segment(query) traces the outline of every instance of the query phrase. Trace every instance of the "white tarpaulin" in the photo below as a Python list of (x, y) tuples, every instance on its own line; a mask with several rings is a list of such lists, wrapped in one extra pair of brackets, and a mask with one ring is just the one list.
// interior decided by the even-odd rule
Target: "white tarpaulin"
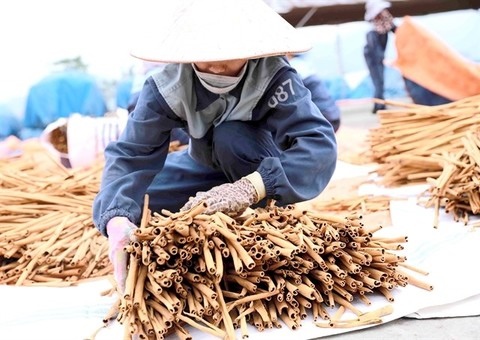
[[(451, 216), (440, 213), (440, 223), (437, 229), (433, 228), (434, 211), (417, 205), (415, 197), (418, 193), (424, 190), (424, 186), (394, 189), (390, 194), (397, 196), (401, 195), (409, 199), (392, 201), (391, 209), (392, 226), (381, 229), (374, 235), (399, 236), (407, 236), (408, 240), (401, 254), (406, 256), (408, 263), (429, 272), (427, 276), (418, 277), (435, 288), (430, 292), (412, 285), (394, 290), (393, 314), (385, 316), (384, 323), (406, 316), (415, 318), (464, 316), (480, 314), (480, 287), (474, 279), (468, 279), (480, 256), (480, 231), (453, 221)], [(0, 311), (0, 339), (71, 340), (83, 340), (89, 338), (102, 324), (102, 320), (114, 301), (114, 297), (101, 296), (101, 292), (111, 287), (107, 279), (85, 283), (77, 287), (64, 287), (60, 288), (44, 287), (0, 286), (0, 300), (2, 304)], [(249, 339), (260, 339), (267, 337), (274, 337), (278, 340), (286, 339), (308, 339), (352, 331), (357, 329), (318, 328), (310, 317), (302, 321), (302, 327), (294, 331), (290, 330), (285, 326), (281, 329), (271, 329), (259, 332), (251, 326), (249, 333)], [(339, 162), (335, 178), (368, 174), (369, 167), (353, 166)], [(119, 324), (101, 330), (97, 335), (96, 340), (114, 340), (123, 338), (123, 329)], [(370, 299), (373, 305), (367, 306), (360, 302), (353, 304), (360, 310), (366, 312), (390, 304), (383, 296), (373, 295)], [(365, 193), (385, 194), (390, 192), (371, 185), (361, 189)], [(200, 332), (194, 329), (189, 329), (194, 339), (212, 339), (211, 335)]]

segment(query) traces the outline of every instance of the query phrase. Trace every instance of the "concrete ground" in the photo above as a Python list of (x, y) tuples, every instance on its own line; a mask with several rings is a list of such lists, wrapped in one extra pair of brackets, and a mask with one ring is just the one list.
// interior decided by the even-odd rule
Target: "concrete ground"
[[(400, 339), (404, 340), (421, 339), (438, 339), (461, 340), (480, 339), (480, 316), (472, 316), (470, 317), (442, 318), (428, 319), (420, 319), (402, 318), (377, 326), (356, 331), (352, 331), (336, 335), (318, 338), (315, 339), (341, 340), (372, 339), (384, 340)], [(342, 126), (350, 128), (355, 128), (368, 129), (379, 125), (378, 119), (376, 115), (371, 113), (372, 104), (368, 102), (364, 102), (356, 104), (339, 104), (342, 112)]]
[(338, 105), (341, 111), (341, 127), (356, 128), (368, 129), (379, 125), (377, 115), (372, 113), (373, 104), (368, 100), (361, 100), (353, 102), (346, 101), (344, 102), (339, 102)]

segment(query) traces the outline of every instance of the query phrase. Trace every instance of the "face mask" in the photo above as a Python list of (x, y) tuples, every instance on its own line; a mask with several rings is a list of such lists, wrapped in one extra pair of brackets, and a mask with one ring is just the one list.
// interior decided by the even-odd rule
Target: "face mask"
[(196, 66), (192, 64), (194, 70), (201, 83), (205, 88), (213, 93), (218, 94), (223, 94), (228, 92), (232, 90), (236, 87), (243, 77), (246, 71), (247, 66), (246, 62), (239, 75), (234, 77), (201, 72), (197, 70)]

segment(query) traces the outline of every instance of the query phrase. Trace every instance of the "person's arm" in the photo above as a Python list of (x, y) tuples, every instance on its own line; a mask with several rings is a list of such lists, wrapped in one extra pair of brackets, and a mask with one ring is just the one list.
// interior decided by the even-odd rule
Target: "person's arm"
[(261, 103), (257, 107), (253, 113), (253, 119), (266, 122), (266, 126), (273, 134), (275, 142), (283, 151), (279, 157), (269, 157), (263, 160), (256, 171), (261, 175), (266, 191), (266, 198), (273, 199), (281, 205), (300, 202), (311, 199), (319, 195), (330, 181), (336, 165), (337, 155), (337, 147), (335, 135), (332, 127), (313, 102), (309, 92), (296, 72), (287, 68), (280, 72), (278, 76), (273, 80)]
[(312, 96), (312, 100), (326, 119), (331, 123), (333, 128), (335, 132), (339, 129), (340, 125), (340, 110), (336, 103), (334, 99), (330, 94), (327, 88), (322, 81), (319, 76), (315, 75), (311, 75), (303, 79), (304, 84), (310, 91)]
[(103, 235), (107, 235), (106, 226), (109, 220), (119, 216), (126, 217), (133, 223), (137, 225), (140, 221), (144, 195), (156, 174), (162, 170), (168, 152), (170, 137), (170, 131), (174, 128), (179, 126), (178, 120), (158, 92), (153, 80), (149, 79), (143, 89), (135, 109), (129, 116), (126, 127), (118, 140), (110, 143), (105, 150), (105, 165), (100, 190), (93, 203), (93, 222)]

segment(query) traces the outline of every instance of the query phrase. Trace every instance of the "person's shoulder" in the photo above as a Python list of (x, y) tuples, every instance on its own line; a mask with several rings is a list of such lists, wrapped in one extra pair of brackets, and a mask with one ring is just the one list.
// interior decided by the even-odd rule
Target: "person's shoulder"
[(191, 64), (175, 63), (170, 63), (159, 69), (154, 72), (150, 76), (156, 83), (160, 83), (169, 82), (176, 79), (187, 78), (190, 76), (193, 71)]
[(255, 59), (249, 60), (250, 64), (249, 67), (252, 71), (252, 73), (267, 74), (274, 75), (280, 73), (291, 72), (295, 72), (289, 63), (285, 56), (271, 56)]
[(275, 55), (273, 56), (269, 56), (256, 59), (253, 59), (253, 61), (257, 61), (259, 64), (272, 65), (277, 65), (290, 66), (290, 65), (286, 56), (282, 55)]

